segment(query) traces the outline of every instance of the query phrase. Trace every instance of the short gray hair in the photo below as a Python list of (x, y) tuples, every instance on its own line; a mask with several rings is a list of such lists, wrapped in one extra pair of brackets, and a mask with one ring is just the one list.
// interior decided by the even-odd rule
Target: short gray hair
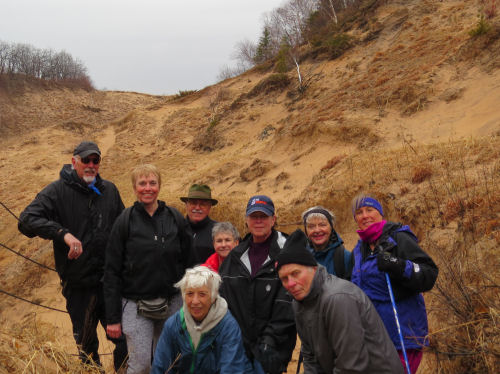
[(221, 278), (219, 274), (213, 271), (209, 268), (205, 266), (200, 265), (193, 268), (187, 269), (182, 279), (174, 285), (176, 287), (180, 289), (182, 294), (183, 300), (185, 295), (186, 289), (191, 288), (198, 288), (206, 286), (210, 289), (211, 293), (211, 299), (213, 303), (219, 294), (219, 287), (221, 282)]
[(233, 238), (234, 240), (238, 240), (240, 239), (240, 235), (237, 229), (229, 222), (217, 222), (212, 229), (212, 240), (214, 240), (217, 235), (221, 233), (226, 233), (230, 234)]

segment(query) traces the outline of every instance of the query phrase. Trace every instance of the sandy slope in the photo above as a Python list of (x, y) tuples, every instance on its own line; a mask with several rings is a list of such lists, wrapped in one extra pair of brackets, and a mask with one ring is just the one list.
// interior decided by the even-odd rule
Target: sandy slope
[[(362, 154), (372, 154), (375, 161), (379, 154), (409, 146), (416, 150), (427, 144), (448, 144), (454, 139), (475, 139), (500, 135), (500, 73), (497, 55), (484, 62), (484, 56), (453, 61), (442, 48), (460, 52), (469, 41), (466, 31), (474, 23), (475, 5), (458, 1), (435, 3), (434, 15), (419, 9), (416, 0), (408, 8), (411, 13), (405, 16), (406, 6), (395, 1), (379, 9), (377, 16), (383, 26), (381, 37), (351, 50), (338, 60), (304, 63), (303, 71), (317, 72), (319, 77), (300, 100), (291, 100), (285, 91), (273, 91), (252, 97), (244, 96), (239, 106), (234, 103), (272, 73), (248, 72), (175, 102), (170, 98), (119, 92), (77, 92), (58, 89), (46, 91), (34, 90), (15, 97), (1, 114), (20, 125), (15, 134), (0, 139), (0, 200), (17, 214), (32, 200), (36, 192), (56, 178), (62, 164), (70, 161), (72, 148), (82, 139), (96, 139), (104, 153), (101, 175), (116, 183), (127, 206), (133, 201), (129, 178), (129, 170), (139, 162), (153, 162), (161, 168), (165, 180), (160, 198), (182, 209), (179, 198), (193, 181), (208, 182), (220, 203), (213, 211), (214, 218), (232, 217), (243, 232), (243, 210), (248, 197), (256, 193), (270, 194), (275, 200), (280, 221), (283, 231), (291, 231), (299, 218), (292, 206), (323, 195), (313, 187), (324, 180), (322, 169), (339, 161), (343, 166), (327, 176), (336, 181), (349, 177), (348, 161)], [(390, 78), (393, 83), (412, 78), (412, 85), (425, 87), (421, 108), (410, 115), (404, 113), (405, 103), (392, 99), (382, 106), (374, 105), (372, 99), (394, 88), (390, 85), (380, 90), (374, 84), (361, 91), (358, 86), (345, 87), (346, 82), (368, 82), (375, 78), (371, 72), (377, 54), (395, 58), (378, 68), (378, 77), (390, 71), (388, 67), (400, 62), (394, 48), (401, 50), (416, 48), (415, 27), (430, 20), (439, 26), (426, 42), (433, 47), (425, 52), (428, 63), (415, 61), (402, 71), (421, 72), (408, 77)], [(5, 251), (0, 251), (0, 287), (52, 307), (65, 309), (56, 275), (27, 264)], [(71, 353), (75, 351), (67, 315), (48, 311), (0, 296), (0, 318), (5, 328), (17, 323), (39, 320), (53, 325), (58, 337)], [(40, 239), (29, 240), (18, 234), (15, 219), (2, 209), (0, 213), (0, 242), (48, 264), (52, 264), (50, 244)], [(216, 144), (211, 152), (193, 150), (199, 137)], [(351, 227), (342, 235), (349, 249), (356, 239)], [(206, 133), (209, 121), (216, 114), (220, 119), (212, 133)], [(109, 352), (109, 344), (103, 343), (102, 352)], [(295, 80), (293, 71), (288, 74)]]

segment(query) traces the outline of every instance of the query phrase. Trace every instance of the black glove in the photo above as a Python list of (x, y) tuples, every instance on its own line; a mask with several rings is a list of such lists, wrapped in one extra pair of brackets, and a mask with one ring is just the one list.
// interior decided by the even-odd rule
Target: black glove
[(406, 260), (397, 257), (391, 256), (391, 254), (385, 251), (380, 251), (377, 256), (377, 266), (379, 271), (386, 272), (395, 277), (403, 277), (406, 265)]
[(277, 351), (271, 346), (267, 344), (263, 343), (259, 346), (258, 355), (257, 359), (260, 363), (266, 374), (279, 374), (283, 372), (283, 366), (280, 358)]

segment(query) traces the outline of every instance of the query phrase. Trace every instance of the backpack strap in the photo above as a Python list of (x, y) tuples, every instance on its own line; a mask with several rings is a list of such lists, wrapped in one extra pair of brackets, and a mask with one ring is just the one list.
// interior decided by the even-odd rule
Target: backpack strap
[(124, 215), (124, 219), (122, 220), (121, 225), (120, 231), (122, 242), (125, 243), (129, 236), (129, 225), (131, 213), (133, 206), (132, 206), (125, 208), (122, 214)]
[(180, 212), (176, 209), (172, 209), (170, 206), (166, 205), (165, 205), (168, 210), (172, 215), (174, 218), (174, 220), (179, 229), (183, 229), (184, 228), (183, 221), (184, 223), (184, 218)]
[(173, 217), (179, 231), (179, 236), (181, 247), (184, 248), (190, 247), (191, 251), (191, 256), (186, 259), (185, 266), (190, 267), (194, 266), (198, 262), (194, 248), (193, 237), (188, 224), (186, 220), (182, 214), (176, 209), (166, 205), (166, 207)]
[(344, 247), (341, 245), (337, 247), (336, 246), (333, 258), (334, 267), (336, 275), (340, 278), (345, 279), (346, 272), (344, 258)]

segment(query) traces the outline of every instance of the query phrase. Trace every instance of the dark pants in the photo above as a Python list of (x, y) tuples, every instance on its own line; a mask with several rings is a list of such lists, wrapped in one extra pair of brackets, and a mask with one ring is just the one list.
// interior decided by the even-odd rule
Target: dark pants
[[(96, 364), (101, 365), (100, 359), (98, 353), (99, 342), (97, 334), (97, 326), (99, 321), (105, 330), (106, 327), (104, 304), (104, 299), (102, 290), (102, 286), (87, 288), (77, 288), (65, 284), (62, 291), (63, 295), (66, 299), (66, 307), (71, 319), (73, 330), (73, 334), (80, 353), (80, 357), (83, 363), (89, 363), (93, 360)], [(116, 345), (113, 353), (114, 367), (117, 372), (120, 367), (125, 365), (127, 357), (127, 347), (124, 335), (117, 339), (107, 337)]]

